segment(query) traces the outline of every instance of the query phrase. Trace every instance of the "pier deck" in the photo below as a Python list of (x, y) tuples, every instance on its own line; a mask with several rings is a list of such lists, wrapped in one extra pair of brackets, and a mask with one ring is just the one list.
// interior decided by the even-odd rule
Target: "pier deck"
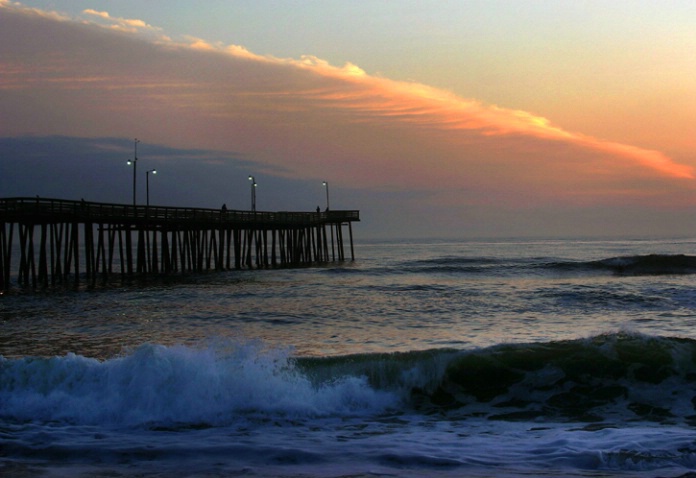
[[(15, 280), (18, 285), (34, 287), (68, 283), (80, 284), (81, 279), (92, 285), (118, 274), (123, 278), (148, 275), (266, 267), (297, 267), (320, 263), (345, 260), (343, 229), (348, 228), (351, 261), (355, 259), (351, 223), (360, 220), (358, 210), (334, 210), (318, 212), (272, 212), (217, 209), (128, 205), (56, 199), (18, 197), (14, 198), (0, 198), (0, 290), (7, 290)], [(19, 244), (12, 242), (16, 234)]]

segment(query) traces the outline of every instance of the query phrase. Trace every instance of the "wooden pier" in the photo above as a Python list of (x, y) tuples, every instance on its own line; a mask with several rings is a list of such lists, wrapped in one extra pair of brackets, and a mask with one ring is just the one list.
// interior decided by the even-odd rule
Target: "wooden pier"
[(344, 226), (349, 232), (350, 259), (355, 260), (351, 222), (359, 221), (359, 211), (349, 210), (314, 212), (264, 212), (218, 209), (142, 206), (53, 199), (19, 197), (15, 198), (0, 198), (0, 290), (8, 290), (14, 282), (21, 287), (44, 287), (85, 283), (93, 286), (119, 276), (125, 280), (136, 277), (194, 272), (283, 267), (296, 267), (346, 260), (344, 248)]

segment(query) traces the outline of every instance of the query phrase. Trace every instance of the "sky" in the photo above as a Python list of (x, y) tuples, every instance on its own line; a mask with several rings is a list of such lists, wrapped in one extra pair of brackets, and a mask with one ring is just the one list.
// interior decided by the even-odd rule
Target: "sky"
[(250, 208), (250, 174), (256, 179), (257, 210), (313, 210), (330, 202), (331, 209), (360, 209), (362, 222), (354, 227), (357, 239), (565, 237), (696, 237), (696, 1), (580, 0), (343, 1), (190, 0), (0, 1), (0, 197), (36, 196), (123, 203), (132, 202), (133, 168), (125, 163), (137, 154), (136, 187), (138, 202), (169, 206)]

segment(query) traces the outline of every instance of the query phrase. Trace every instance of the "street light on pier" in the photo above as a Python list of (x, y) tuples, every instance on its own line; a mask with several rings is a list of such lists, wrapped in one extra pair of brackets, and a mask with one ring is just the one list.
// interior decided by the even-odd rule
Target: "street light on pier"
[(257, 184), (254, 177), (251, 174), (248, 179), (251, 181), (251, 208), (252, 212), (256, 212), (256, 190)]
[(330, 208), (329, 197), (329, 184), (327, 181), (323, 181), (323, 186), (325, 186), (326, 192), (326, 209), (328, 212)]
[(127, 163), (129, 165), (133, 165), (133, 206), (136, 206), (136, 181), (137, 159), (138, 161), (137, 154), (137, 145), (140, 141), (136, 138), (134, 141), (134, 156), (133, 160), (128, 160)]
[(153, 169), (151, 170), (146, 171), (146, 202), (147, 200), (146, 204), (149, 208), (149, 174), (152, 173), (153, 175), (157, 173), (156, 169)]

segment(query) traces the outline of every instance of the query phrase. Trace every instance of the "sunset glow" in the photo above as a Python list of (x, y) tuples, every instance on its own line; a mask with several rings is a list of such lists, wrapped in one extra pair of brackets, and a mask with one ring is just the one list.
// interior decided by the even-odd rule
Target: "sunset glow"
[[(581, 104), (574, 100), (564, 110), (562, 102), (576, 86), (558, 92), (558, 102), (538, 103), (536, 112), (519, 107), (535, 101), (494, 102), (445, 88), (428, 85), (424, 80), (391, 78), (385, 73), (373, 73), (349, 57), (339, 67), (307, 50), (293, 57), (271, 52), (256, 53), (251, 45), (202, 37), (197, 31), (168, 32), (152, 18), (142, 19), (101, 8), (84, 8), (76, 13), (57, 12), (34, 5), (0, 1), (0, 113), (0, 126), (3, 137), (39, 136), (148, 138), (149, 143), (176, 148), (194, 148), (233, 152), (278, 177), (321, 180), (330, 172), (332, 185), (366, 192), (388, 191), (430, 196), (434, 208), (445, 196), (452, 215), (478, 204), (483, 194), (488, 204), (508, 210), (546, 207), (589, 203), (611, 207), (615, 197), (622, 205), (633, 197), (636, 207), (649, 206), (649, 202), (670, 203), (684, 207), (684, 198), (693, 193), (695, 156), (685, 149), (682, 136), (670, 143), (669, 120), (660, 136), (664, 141), (629, 142), (631, 121), (640, 125), (643, 119), (613, 117), (625, 110), (621, 104), (594, 111), (596, 123), (626, 121), (625, 132), (612, 125), (613, 137), (593, 124), (585, 131), (578, 129), (591, 113), (571, 110)], [(556, 92), (529, 88), (529, 99)], [(639, 96), (617, 97), (617, 101), (641, 101)], [(696, 91), (696, 84), (681, 84), (682, 91)], [(483, 73), (472, 68), (472, 79)], [(627, 88), (637, 88), (639, 83), (628, 82)], [(450, 205), (452, 194), (460, 198)]]

